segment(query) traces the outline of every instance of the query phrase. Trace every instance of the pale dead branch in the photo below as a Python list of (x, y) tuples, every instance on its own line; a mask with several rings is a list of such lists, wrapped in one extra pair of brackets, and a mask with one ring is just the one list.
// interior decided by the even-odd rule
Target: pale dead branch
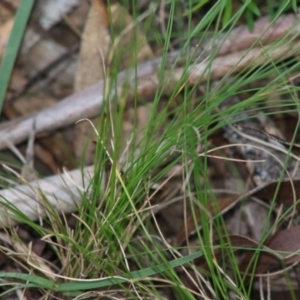
[[(258, 66), (265, 63), (269, 59), (275, 60), (281, 58), (285, 58), (299, 53), (299, 41), (296, 40), (289, 43), (281, 43), (281, 45), (265, 47), (261, 47), (261, 44), (265, 44), (275, 39), (285, 36), (296, 38), (298, 34), (299, 25), (297, 25), (298, 16), (293, 14), (280, 17), (272, 27), (267, 18), (263, 18), (257, 22), (254, 31), (251, 33), (243, 26), (234, 30), (228, 36), (226, 42), (222, 39), (212, 42), (204, 42), (201, 48), (202, 57), (202, 62), (198, 64), (193, 64), (190, 68), (188, 74), (181, 68), (177, 68), (170, 71), (166, 71), (165, 77), (171, 85), (175, 84), (185, 76), (184, 83), (189, 84), (201, 83), (209, 77), (212, 79), (220, 78), (229, 72), (234, 73), (246, 68)], [(9, 140), (12, 144), (17, 144), (27, 139), (35, 121), (36, 133), (47, 131), (55, 130), (74, 123), (79, 119), (93, 117), (99, 114), (103, 102), (104, 88), (104, 80), (100, 82), (92, 86), (81, 92), (72, 95), (64, 99), (56, 105), (53, 106), (25, 119), (3, 123), (0, 128), (0, 149), (6, 148)], [(145, 63), (138, 65), (136, 69), (125, 70), (118, 75), (117, 82), (117, 95), (121, 92), (123, 84), (127, 83), (139, 95), (145, 97), (153, 95), (158, 85), (157, 71), (161, 64), (163, 58), (160, 57)], [(225, 56), (218, 57), (210, 62), (209, 55), (211, 48), (218, 48), (218, 55), (222, 54)], [(171, 52), (168, 56), (168, 67), (174, 63), (180, 52)], [(232, 53), (225, 55), (231, 51), (246, 49), (255, 42), (259, 46), (249, 50), (245, 50)], [(107, 102), (118, 96), (111, 91)], [(179, 58), (178, 62), (192, 58), (187, 56)], [(194, 54), (200, 50), (199, 48)]]
[[(0, 190), (0, 201), (1, 205), (0, 212), (0, 226), (5, 226), (9, 224), (15, 224), (19, 222), (13, 217), (13, 210), (18, 210), (32, 220), (35, 220), (46, 215), (47, 206), (51, 205), (54, 210), (58, 212), (69, 213), (76, 211), (81, 202), (82, 194), (87, 188), (93, 175), (94, 166), (90, 166), (80, 170), (75, 170), (62, 174), (53, 176), (43, 179), (32, 181), (26, 184), (16, 186), (12, 188)], [(8, 209), (12, 207), (15, 209)]]

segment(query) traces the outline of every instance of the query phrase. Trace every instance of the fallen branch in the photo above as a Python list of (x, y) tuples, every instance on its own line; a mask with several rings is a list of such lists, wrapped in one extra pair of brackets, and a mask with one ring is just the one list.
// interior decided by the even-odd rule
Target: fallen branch
[(17, 214), (12, 213), (16, 210), (27, 216), (31, 220), (36, 220), (39, 218), (45, 217), (47, 210), (49, 213), (49, 206), (55, 211), (65, 213), (71, 213), (77, 211), (78, 207), (81, 203), (82, 193), (88, 186), (93, 175), (94, 166), (90, 166), (80, 170), (74, 170), (70, 172), (30, 182), (28, 184), (18, 185), (12, 188), (1, 190), (0, 195), (0, 201), (1, 205), (0, 212), (0, 226), (14, 225), (18, 223)]
[[(185, 84), (192, 84), (204, 82), (207, 78), (214, 79), (220, 78), (229, 72), (233, 73), (237, 72), (244, 68), (250, 68), (266, 63), (266, 59), (270, 59), (275, 60), (281, 57), (285, 58), (299, 53), (299, 42), (297, 41), (287, 43), (279, 48), (279, 46), (275, 49), (271, 46), (264, 48), (259, 47), (233, 53), (220, 57), (216, 57), (211, 62), (208, 58), (211, 48), (216, 48), (218, 55), (227, 53), (239, 49), (247, 49), (255, 42), (260, 44), (267, 43), (282, 36), (295, 38), (298, 34), (299, 25), (295, 24), (299, 15), (288, 15), (280, 17), (272, 26), (266, 17), (256, 22), (254, 32), (251, 33), (243, 26), (232, 31), (228, 36), (228, 40), (217, 39), (217, 42), (204, 42), (205, 50), (198, 49), (194, 54), (200, 50), (202, 57), (207, 60), (191, 66), (186, 74), (185, 68), (178, 68), (171, 71), (166, 71), (164, 78), (168, 78), (172, 85), (186, 76)], [(53, 130), (72, 124), (82, 118), (90, 118), (98, 115), (104, 100), (104, 82), (102, 81), (85, 90), (70, 96), (53, 106), (25, 119), (12, 121), (7, 123), (3, 123), (0, 127), (0, 149), (6, 148), (9, 143), (17, 144), (27, 139), (34, 127), (36, 133)], [(158, 87), (158, 81), (157, 71), (161, 67), (162, 59), (161, 57), (140, 65), (135, 68), (121, 72), (117, 78), (117, 95), (121, 92), (124, 84), (127, 82), (132, 90), (145, 97), (152, 95)], [(178, 56), (178, 52), (168, 54), (168, 68), (172, 65)], [(108, 100), (112, 99), (117, 96), (113, 88)], [(185, 61), (191, 57), (185, 57)]]

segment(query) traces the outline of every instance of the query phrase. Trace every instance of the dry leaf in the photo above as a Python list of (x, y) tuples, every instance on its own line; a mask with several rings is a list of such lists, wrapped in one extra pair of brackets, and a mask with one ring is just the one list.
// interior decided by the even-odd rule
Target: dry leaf
[[(263, 186), (263, 187), (252, 195), (262, 199), (271, 200), (274, 198), (276, 190), (279, 184), (279, 188), (278, 191), (276, 195), (276, 203), (282, 204), (287, 207), (289, 207), (295, 204), (295, 200), (300, 198), (300, 179), (295, 179), (293, 180), (293, 184), (295, 191), (295, 196), (294, 198), (293, 192), (293, 188), (291, 184), (291, 180), (286, 179), (280, 182), (278, 181), (273, 181)], [(300, 204), (299, 202), (296, 206), (296, 210), (300, 210)]]
[[(135, 38), (137, 39), (138, 45), (132, 43), (134, 33), (132, 29), (125, 32), (127, 26), (131, 26), (135, 23), (125, 8), (117, 4), (111, 7), (112, 19), (115, 39), (116, 43), (110, 48), (109, 21), (107, 8), (104, 3), (104, 1), (94, 0), (87, 20), (82, 38), (82, 42), (80, 54), (79, 67), (76, 75), (75, 84), (75, 90), (77, 91), (85, 88), (108, 76), (103, 68), (112, 62), (107, 62), (108, 56), (112, 59), (117, 58), (120, 62), (120, 69), (129, 67), (135, 64), (135, 51), (138, 53), (137, 62), (141, 62), (153, 56), (152, 52), (143, 34), (137, 29)], [(89, 123), (85, 122), (77, 125), (75, 129), (75, 138), (74, 143), (75, 155), (79, 161), (84, 154), (84, 160), (86, 164), (92, 163), (94, 156), (94, 145), (90, 142), (90, 138), (94, 133)], [(95, 123), (97, 118), (91, 119)]]
[(6, 46), (12, 29), (14, 22), (14, 18), (8, 19), (5, 23), (0, 26), (0, 60), (2, 57), (3, 53)]
[[(242, 197), (239, 195), (233, 195), (218, 199), (218, 201), (210, 202), (208, 206), (207, 211), (210, 215), (213, 218), (227, 211), (235, 205)], [(186, 225), (180, 230), (178, 232), (175, 239), (175, 245), (177, 246), (181, 246), (187, 238), (191, 234), (195, 233), (196, 228), (201, 226), (201, 215), (199, 209), (195, 211), (195, 216), (199, 225), (195, 224), (194, 218), (195, 217), (191, 216), (187, 219)]]
[[(88, 16), (82, 36), (82, 38), (78, 67), (76, 74), (74, 90), (79, 91), (92, 85), (106, 76), (104, 76), (106, 61), (110, 45), (109, 24), (109, 18), (107, 8), (103, 0), (93, 0)], [(74, 135), (74, 153), (79, 162), (83, 154), (85, 163), (86, 164), (90, 164), (93, 160), (95, 146), (90, 141), (94, 133), (90, 124), (86, 122), (83, 122), (76, 125)], [(96, 118), (92, 119), (94, 124), (96, 122)]]
[(78, 91), (83, 89), (104, 78), (104, 72), (103, 68), (106, 59), (110, 44), (108, 13), (107, 8), (102, 0), (93, 0), (86, 22), (82, 37), (78, 67), (76, 74), (74, 90)]

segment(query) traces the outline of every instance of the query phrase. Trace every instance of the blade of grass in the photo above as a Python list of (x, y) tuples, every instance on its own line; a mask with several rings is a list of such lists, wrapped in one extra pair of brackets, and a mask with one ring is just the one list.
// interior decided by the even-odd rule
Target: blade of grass
[(69, 292), (73, 291), (86, 290), (98, 288), (109, 286), (113, 284), (120, 284), (132, 280), (139, 279), (159, 274), (166, 271), (171, 268), (175, 268), (185, 264), (203, 255), (203, 251), (198, 251), (194, 253), (165, 263), (159, 264), (151, 267), (139, 270), (128, 273), (121, 274), (120, 276), (113, 276), (108, 278), (82, 281), (74, 280), (73, 282), (60, 284), (56, 284), (51, 281), (41, 277), (29, 274), (18, 273), (8, 272), (0, 272), (0, 278), (13, 278), (23, 280), (28, 282), (22, 286), (27, 287), (29, 283), (33, 287), (39, 286), (40, 287), (59, 292)]
[(14, 23), (7, 46), (5, 50), (4, 54), (0, 68), (0, 117), (1, 115), (2, 109), (6, 93), (10, 80), (10, 79), (19, 49), (27, 23), (29, 17), (35, 0), (22, 0), (16, 14)]

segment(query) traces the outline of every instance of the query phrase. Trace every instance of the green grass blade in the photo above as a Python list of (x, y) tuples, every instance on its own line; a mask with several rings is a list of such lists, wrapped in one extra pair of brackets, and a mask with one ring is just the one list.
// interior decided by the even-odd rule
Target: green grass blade
[(121, 284), (129, 281), (130, 280), (139, 279), (159, 274), (172, 268), (178, 267), (195, 259), (203, 255), (203, 251), (199, 251), (192, 254), (164, 263), (160, 264), (140, 270), (127, 273), (123, 274), (119, 276), (113, 276), (108, 278), (86, 281), (77, 281), (75, 278), (75, 282), (66, 283), (58, 285), (44, 278), (37, 276), (28, 274), (24, 274), (9, 272), (0, 272), (0, 278), (11, 278), (20, 279), (25, 281), (33, 287), (37, 286), (56, 291), (61, 292), (67, 292), (83, 290), (87, 290), (104, 287), (114, 284)]
[(6, 48), (4, 54), (0, 68), (0, 114), (1, 114), (4, 101), (6, 93), (10, 80), (11, 75), (16, 59), (18, 52), (23, 36), (25, 30), (26, 24), (30, 15), (34, 2), (33, 0), (22, 0), (20, 5), (15, 17), (15, 22)]

